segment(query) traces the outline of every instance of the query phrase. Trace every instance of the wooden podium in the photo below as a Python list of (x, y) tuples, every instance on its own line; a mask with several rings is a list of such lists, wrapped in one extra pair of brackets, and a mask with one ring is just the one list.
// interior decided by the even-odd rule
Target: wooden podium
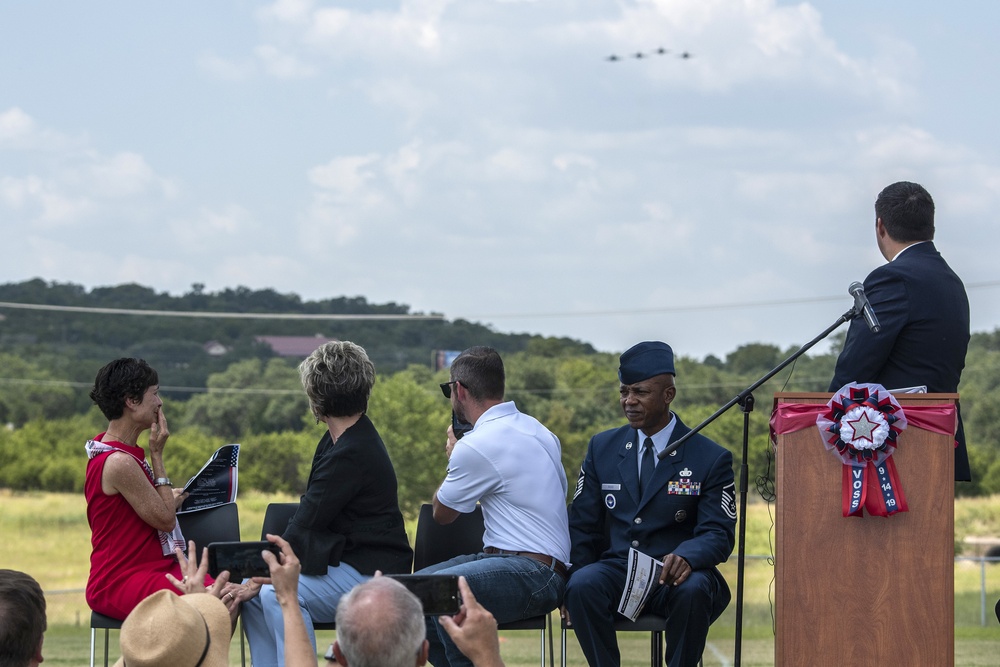
[[(910, 510), (889, 516), (843, 517), (841, 498), (842, 462), (825, 448), (816, 426), (776, 436), (776, 614), (775, 667), (909, 666), (948, 667), (954, 666), (954, 438), (909, 425), (901, 434), (893, 456)], [(901, 407), (956, 404), (958, 394), (896, 394)], [(827, 404), (831, 395), (816, 393), (776, 393), (775, 404)]]

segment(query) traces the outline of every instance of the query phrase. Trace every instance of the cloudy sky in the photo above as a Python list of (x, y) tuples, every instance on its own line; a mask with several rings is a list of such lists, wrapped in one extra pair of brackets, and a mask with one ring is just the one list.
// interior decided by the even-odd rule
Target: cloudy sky
[(769, 0), (368, 0), (352, 2), (220, 0), (159, 3), (97, 1), (5, 3), (0, 8), (0, 283), (40, 278), (92, 287), (133, 281), (177, 295), (202, 282), (210, 292), (241, 285), (292, 292), (310, 300), (347, 294), (491, 324), (495, 329), (574, 337), (615, 352), (648, 337), (666, 340), (681, 354), (722, 356), (744, 343), (804, 344), (852, 305), (846, 287), (883, 261), (874, 244), (873, 198), (884, 185), (901, 179), (921, 182), (937, 200), (937, 246), (968, 285), (974, 332), (1000, 327), (997, 212), (1000, 208), (1000, 134), (996, 130), (1000, 3), (848, 0), (801, 2)]

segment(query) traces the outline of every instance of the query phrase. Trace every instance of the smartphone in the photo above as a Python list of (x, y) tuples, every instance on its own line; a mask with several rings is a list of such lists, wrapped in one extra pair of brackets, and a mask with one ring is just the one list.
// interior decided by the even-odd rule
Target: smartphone
[(227, 569), (230, 573), (230, 580), (236, 582), (248, 577), (270, 577), (270, 569), (260, 553), (265, 550), (272, 551), (276, 556), (280, 554), (280, 547), (268, 541), (252, 541), (248, 542), (213, 542), (208, 545), (209, 574), (215, 578), (223, 571)]
[(464, 434), (472, 430), (473, 425), (459, 419), (454, 411), (452, 411), (452, 429), (457, 440), (460, 439), (464, 436)]
[(431, 574), (425, 575), (413, 574), (411, 575), (386, 575), (404, 584), (421, 602), (425, 615), (453, 615), (459, 612), (461, 603), (458, 588), (458, 575), (441, 575)]

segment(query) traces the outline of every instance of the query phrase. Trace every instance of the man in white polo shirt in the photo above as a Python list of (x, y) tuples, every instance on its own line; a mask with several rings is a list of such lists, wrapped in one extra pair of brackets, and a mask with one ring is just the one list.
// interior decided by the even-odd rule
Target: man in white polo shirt
[[(460, 514), (472, 512), (478, 502), (482, 507), (485, 525), (483, 553), (459, 557), (425, 569), (421, 572), (464, 575), (476, 599), (502, 623), (545, 614), (561, 605), (566, 581), (566, 563), (569, 556), (569, 538), (566, 502), (567, 486), (559, 439), (534, 418), (519, 412), (513, 402), (504, 402), (505, 378), (503, 363), (497, 351), (488, 347), (474, 347), (464, 351), (451, 365), (451, 381), (442, 385), (442, 392), (450, 399), (457, 418), (474, 426), (458, 441), (450, 426), (446, 448), (449, 455), (448, 474), (433, 498), (435, 520), (442, 525), (453, 522)], [(430, 663), (436, 667), (472, 666), (450, 639), (435, 617), (427, 617)]]

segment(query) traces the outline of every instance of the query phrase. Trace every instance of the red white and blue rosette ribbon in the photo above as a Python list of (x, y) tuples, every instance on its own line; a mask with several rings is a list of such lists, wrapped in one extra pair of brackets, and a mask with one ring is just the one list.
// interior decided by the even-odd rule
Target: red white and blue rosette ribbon
[(907, 502), (892, 456), (897, 446), (898, 435), (908, 426), (905, 415), (897, 400), (881, 385), (851, 383), (839, 389), (816, 419), (825, 447), (843, 461), (842, 490), (843, 516), (863, 516), (864, 510), (875, 516), (887, 516), (908, 510)]

